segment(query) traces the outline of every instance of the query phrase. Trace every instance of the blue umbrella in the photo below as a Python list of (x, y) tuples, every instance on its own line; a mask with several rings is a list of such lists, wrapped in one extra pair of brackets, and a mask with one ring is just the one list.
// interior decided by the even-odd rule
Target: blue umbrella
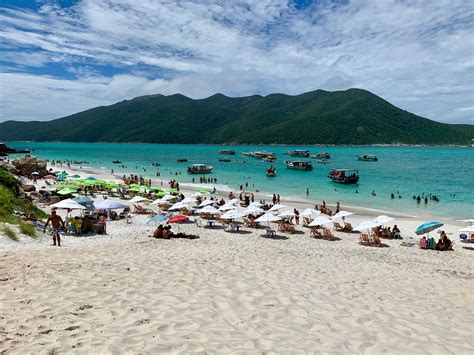
[(419, 226), (415, 231), (416, 234), (418, 235), (422, 235), (430, 232), (444, 225), (444, 224), (440, 222), (436, 222), (432, 221), (433, 222), (427, 222)]
[(170, 214), (160, 214), (153, 217), (145, 223), (148, 225), (153, 223), (155, 224), (168, 220), (170, 216), (168, 215)]

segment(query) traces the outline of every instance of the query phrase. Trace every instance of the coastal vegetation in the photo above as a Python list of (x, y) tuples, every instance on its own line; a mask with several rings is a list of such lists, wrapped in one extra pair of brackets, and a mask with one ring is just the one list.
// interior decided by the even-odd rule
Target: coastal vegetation
[(143, 96), (111, 105), (95, 108), (62, 118), (46, 122), (26, 122), (8, 121), (0, 124), (0, 139), (8, 140), (58, 141), (81, 142), (123, 142), (174, 143), (278, 144), (456, 144), (467, 145), (474, 136), (474, 125), (446, 124), (426, 119), (396, 107), (383, 99), (367, 91), (359, 89), (331, 92), (318, 90), (295, 96), (273, 94), (263, 97), (258, 95), (246, 97), (233, 98), (218, 94), (204, 99), (196, 100), (177, 94), (168, 96), (158, 95)]

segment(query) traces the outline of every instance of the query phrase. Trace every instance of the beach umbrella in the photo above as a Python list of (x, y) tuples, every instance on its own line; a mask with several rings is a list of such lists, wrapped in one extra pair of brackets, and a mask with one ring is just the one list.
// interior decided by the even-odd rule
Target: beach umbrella
[(83, 196), (79, 195), (72, 199), (74, 201), (88, 209), (93, 209), (93, 200), (85, 196)]
[(196, 203), (196, 199), (195, 198), (187, 197), (185, 198), (181, 201), (179, 202), (186, 203)]
[(300, 217), (315, 217), (320, 215), (321, 213), (321, 212), (315, 209), (311, 208), (307, 208), (300, 213)]
[(344, 221), (345, 217), (355, 214), (353, 212), (345, 211), (340, 211), (330, 218), (333, 220), (335, 220), (341, 218), (342, 218)]
[(177, 196), (169, 195), (171, 194), (168, 194), (164, 195), (161, 199), (161, 201), (169, 201), (177, 198)]
[(170, 217), (170, 215), (168, 214), (160, 214), (153, 217), (146, 222), (147, 225), (161, 223), (159, 222), (163, 222), (169, 219)]
[(89, 177), (84, 180), (91, 181), (96, 181), (97, 179), (93, 177)]
[(235, 219), (244, 217), (246, 215), (243, 211), (231, 210), (229, 211), (228, 211), (222, 215), (221, 214), (221, 219)]
[(77, 190), (69, 188), (66, 188), (62, 189), (56, 192), (61, 195), (66, 195), (74, 193), (78, 192), (77, 191)]
[(290, 210), (285, 210), (287, 211), (284, 211), (278, 214), (278, 216), (283, 218), (288, 217), (292, 217), (297, 215), (292, 211)]
[(163, 191), (158, 191), (158, 192), (154, 194), (154, 195), (158, 197), (162, 197), (166, 196), (166, 193)]
[(81, 176), (76, 174), (68, 177), (72, 179), (77, 179), (81, 178)]
[(54, 179), (57, 177), (54, 175), (47, 175), (42, 178), (46, 179)]
[(129, 202), (130, 203), (139, 203), (147, 201), (149, 201), (149, 199), (141, 196), (136, 196), (132, 198)]
[(195, 192), (192, 196), (193, 197), (200, 197), (204, 196), (204, 194), (199, 192)]
[(329, 217), (325, 216), (319, 216), (315, 218), (308, 226), (312, 226), (310, 227), (316, 226), (325, 225), (333, 222)]
[(216, 201), (208, 199), (207, 199), (203, 201), (197, 206), (199, 207), (203, 207), (211, 205), (215, 203)]
[(226, 203), (226, 205), (235, 205), (239, 203), (240, 201), (239, 199), (235, 198), (231, 200)]
[(171, 217), (168, 219), (168, 223), (181, 223), (185, 222), (189, 220), (189, 217), (187, 216), (181, 215), (178, 215)]
[(50, 207), (58, 209), (77, 209), (82, 210), (87, 208), (83, 206), (72, 199), (66, 199), (52, 205)]
[(245, 214), (245, 215), (261, 213), (262, 212), (264, 212), (264, 210), (256, 206), (249, 206), (243, 211)]
[(122, 209), (129, 208), (129, 206), (122, 203), (122, 202), (109, 199), (104, 199), (106, 200), (98, 200), (93, 203), (94, 207), (97, 209), (111, 210), (112, 209)]
[(171, 206), (168, 210), (172, 211), (173, 210), (179, 210), (184, 208), (188, 209), (190, 208), (188, 204), (180, 202), (177, 203)]
[(264, 222), (268, 222), (268, 227), (270, 222), (275, 222), (281, 220), (281, 218), (271, 213), (266, 213), (259, 217), (260, 218), (255, 219), (255, 222), (260, 222), (258, 223)]
[(417, 235), (421, 235), (426, 234), (444, 225), (444, 224), (440, 222), (430, 221), (431, 222), (427, 222), (419, 226), (415, 231), (415, 232)]
[(40, 175), (40, 173), (35, 171), (30, 174), (32, 175)]
[(215, 208), (211, 206), (207, 206), (203, 208), (202, 209), (197, 211), (197, 213), (208, 213), (212, 215), (219, 214), (223, 213), (222, 212)]
[(224, 211), (235, 210), (237, 207), (234, 205), (230, 204), (226, 204), (224, 205), (220, 207), (219, 206), (219, 210)]
[(395, 219), (393, 218), (385, 215), (381, 215), (372, 220), (377, 223), (380, 223), (381, 225), (392, 221)]
[(203, 188), (201, 188), (197, 190), (199, 193), (205, 194), (209, 193), (209, 191)]
[[(262, 207), (263, 205), (262, 203), (255, 201), (251, 203), (250, 203), (249, 207), (253, 206), (256, 207)], [(236, 199), (237, 201), (238, 203), (238, 199)]]
[(286, 208), (287, 206), (279, 204), (276, 204), (272, 206), (269, 211), (276, 211), (280, 209)]
[(381, 223), (378, 223), (373, 220), (367, 220), (360, 223), (360, 224), (354, 227), (354, 230), (360, 231), (365, 229), (369, 230), (369, 229), (377, 227), (381, 225)]

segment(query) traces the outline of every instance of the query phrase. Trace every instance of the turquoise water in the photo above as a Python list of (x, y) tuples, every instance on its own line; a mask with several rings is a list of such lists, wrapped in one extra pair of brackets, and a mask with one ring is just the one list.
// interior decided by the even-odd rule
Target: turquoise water
[[(214, 172), (206, 176), (218, 178), (218, 185), (226, 185), (233, 190), (238, 190), (239, 185), (248, 182), (250, 190), (270, 193), (278, 193), (283, 196), (320, 201), (324, 199), (327, 203), (334, 203), (339, 200), (343, 206), (354, 206), (419, 214), (426, 214), (448, 218), (474, 218), (474, 181), (471, 176), (474, 165), (474, 149), (467, 147), (314, 147), (268, 146), (248, 146), (228, 147), (213, 145), (110, 144), (9, 142), (9, 145), (16, 148), (32, 148), (34, 155), (46, 159), (69, 160), (85, 160), (89, 162), (83, 165), (98, 168), (114, 169), (116, 174), (135, 173), (154, 178), (159, 170), (163, 179), (177, 178), (179, 182), (190, 183), (193, 176), (199, 181), (199, 177), (186, 174), (186, 167), (192, 163), (204, 163), (214, 166)], [(289, 170), (284, 166), (284, 160), (290, 158), (283, 153), (293, 149), (307, 149), (314, 153), (327, 150), (331, 155), (330, 164), (318, 164), (313, 160), (314, 170), (309, 172)], [(327, 173), (332, 167), (360, 169), (360, 181), (358, 185), (347, 186), (334, 183), (327, 178)], [(244, 157), (240, 153), (254, 150), (267, 150), (277, 154), (278, 159), (274, 164), (277, 169), (277, 176), (273, 178), (266, 177), (265, 170), (269, 164), (252, 158)], [(412, 194), (431, 193), (439, 196), (440, 202), (429, 201), (428, 206), (422, 202), (419, 206), (412, 198)], [(223, 149), (234, 149), (236, 154), (230, 163), (220, 162), (218, 151)], [(378, 155), (379, 162), (366, 162), (358, 161), (356, 155), (365, 153)], [(118, 159), (128, 166), (123, 170), (111, 162)], [(398, 195), (397, 190), (403, 198), (391, 200), (390, 196), (392, 192)], [(189, 163), (176, 163), (177, 158), (187, 158)], [(153, 162), (162, 164), (159, 168), (151, 167)], [(245, 160), (245, 164), (237, 163), (236, 160)], [(377, 193), (375, 197), (370, 194), (373, 190)], [(182, 174), (176, 178), (175, 172)], [(309, 197), (305, 194), (309, 187)]]

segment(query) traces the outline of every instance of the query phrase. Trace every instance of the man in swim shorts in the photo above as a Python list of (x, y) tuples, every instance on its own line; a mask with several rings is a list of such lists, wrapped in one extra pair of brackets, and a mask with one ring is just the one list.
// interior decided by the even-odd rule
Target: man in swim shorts
[(64, 227), (64, 223), (61, 217), (57, 215), (55, 210), (53, 210), (46, 223), (44, 227), (43, 232), (46, 232), (46, 228), (51, 221), (53, 232), (53, 245), (61, 246), (60, 245), (60, 234), (59, 234), (61, 227)]

